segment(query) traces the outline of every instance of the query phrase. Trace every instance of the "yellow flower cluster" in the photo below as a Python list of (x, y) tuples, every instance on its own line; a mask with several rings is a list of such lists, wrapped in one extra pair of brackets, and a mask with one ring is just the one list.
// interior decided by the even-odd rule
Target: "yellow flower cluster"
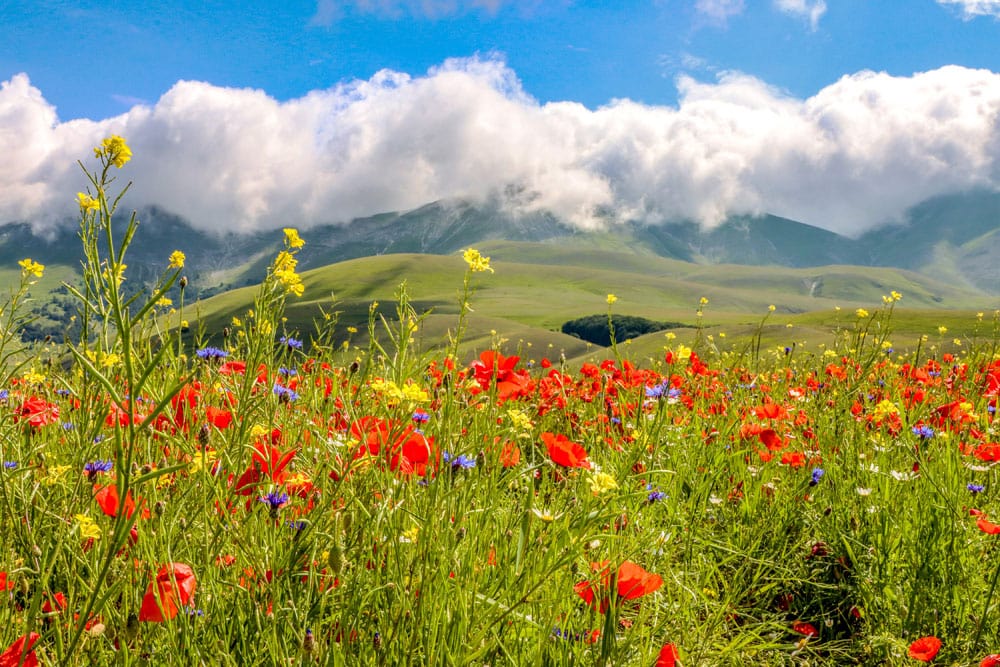
[(618, 299), (617, 295), (611, 294), (609, 293), (606, 298), (607, 303), (609, 306), (614, 304)]
[(294, 249), (300, 249), (305, 245), (305, 241), (300, 237), (298, 231), (293, 228), (284, 228), (283, 230), (285, 237), (285, 243), (287, 247)]
[(428, 392), (424, 389), (415, 384), (411, 383), (406, 384), (401, 387), (391, 380), (376, 379), (370, 384), (374, 391), (383, 395), (391, 401), (397, 402), (401, 401), (416, 402), (424, 402), (428, 401), (430, 397)]
[(305, 241), (299, 236), (298, 231), (292, 228), (284, 228), (284, 239), (285, 249), (279, 252), (272, 266), (272, 274), (285, 289), (286, 293), (290, 293), (300, 297), (304, 294), (304, 286), (300, 276), (296, 272), (297, 260), (294, 256), (295, 252), (305, 245)]
[(472, 272), (484, 272), (488, 271), (492, 273), (494, 272), (490, 265), (490, 258), (482, 256), (478, 250), (470, 248), (463, 252), (463, 258)]
[(100, 204), (99, 200), (92, 197), (88, 194), (79, 191), (77, 194), (78, 201), (81, 211), (86, 212), (97, 212), (100, 208)]
[(885, 399), (878, 403), (875, 407), (873, 415), (875, 421), (879, 423), (891, 416), (899, 414), (899, 409), (892, 401)]
[(123, 138), (117, 135), (112, 135), (102, 141), (101, 145), (94, 148), (95, 157), (100, 158), (107, 158), (108, 162), (119, 168), (123, 167), (132, 157), (132, 152)]
[(590, 481), (591, 492), (595, 495), (600, 495), (605, 492), (617, 489), (618, 485), (614, 477), (607, 473), (603, 472), (599, 472), (592, 475)]
[(79, 528), (81, 538), (86, 539), (99, 539), (102, 534), (101, 529), (92, 518), (85, 514), (77, 514), (73, 516), (76, 520)]
[(302, 296), (304, 292), (304, 285), (302, 284), (301, 277), (296, 273), (297, 259), (289, 252), (285, 250), (280, 251), (274, 262), (273, 269), (273, 274), (284, 287), (287, 293), (291, 293), (297, 296)]
[(186, 257), (184, 253), (179, 250), (175, 250), (170, 255), (168, 259), (169, 265), (170, 268), (179, 269), (183, 268), (185, 263)]
[(42, 278), (45, 266), (39, 263), (35, 262), (29, 258), (26, 258), (18, 262), (18, 263), (22, 270), (22, 277), (35, 276), (33, 277)]

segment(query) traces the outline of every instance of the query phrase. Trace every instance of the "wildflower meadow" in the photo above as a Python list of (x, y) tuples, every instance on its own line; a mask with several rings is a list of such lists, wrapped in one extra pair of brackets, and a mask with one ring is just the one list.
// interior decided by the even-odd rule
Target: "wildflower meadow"
[[(716, 665), (1000, 665), (1000, 440), (994, 420), (1000, 379), (997, 328), (955, 357), (927, 346), (887, 355), (893, 310), (904, 295), (892, 292), (833, 338), (822, 356), (769, 353), (752, 339), (721, 355), (702, 338), (670, 341), (659, 359), (636, 365), (613, 339), (608, 358), (574, 366), (555, 358), (528, 364), (499, 342), (470, 355), (461, 344), (478, 285), (491, 278), (490, 259), (471, 248), (464, 253), (465, 278), (455, 291), (461, 309), (447, 340), (430, 349), (413, 343), (422, 321), (402, 286), (395, 318), (371, 313), (367, 348), (339, 345), (336, 317), (318, 317), (313, 331), (286, 330), (285, 303), (304, 294), (296, 256), (309, 240), (289, 227), (249, 310), (223, 331), (203, 331), (185, 300), (184, 254), (165, 248), (161, 278), (152, 290), (128, 291), (128, 247), (139, 226), (133, 213), (123, 235), (111, 231), (128, 192), (114, 177), (132, 155), (124, 139), (113, 135), (82, 165), (86, 188), (78, 194), (83, 280), (69, 287), (78, 305), (73, 336), (58, 345), (23, 347), (18, 337), (31, 287), (46, 267), (28, 258), (0, 313), (0, 530), (0, 667), (20, 665)], [(606, 296), (609, 323), (618, 297)], [(171, 313), (157, 306), (175, 294)]]

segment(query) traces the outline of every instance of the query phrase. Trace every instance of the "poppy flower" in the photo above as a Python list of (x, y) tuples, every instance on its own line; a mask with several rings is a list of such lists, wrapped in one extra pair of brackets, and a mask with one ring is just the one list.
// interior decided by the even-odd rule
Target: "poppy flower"
[[(663, 580), (659, 575), (645, 571), (642, 567), (630, 561), (625, 561), (618, 569), (615, 581), (615, 590), (617, 598), (621, 600), (630, 600), (639, 598), (656, 591), (662, 586)], [(610, 602), (607, 592), (611, 587), (610, 574), (607, 561), (599, 563), (591, 563), (591, 568), (600, 574), (598, 582), (584, 581), (576, 584), (573, 589), (588, 605), (602, 613), (606, 612)]]
[(909, 645), (908, 655), (914, 659), (923, 662), (928, 662), (932, 661), (940, 649), (942, 644), (941, 640), (933, 636), (928, 636), (917, 639)]
[(196, 587), (196, 579), (191, 567), (182, 563), (171, 563), (161, 567), (155, 580), (150, 583), (146, 593), (143, 598), (139, 616), (139, 620), (145, 622), (162, 622), (172, 619), (177, 615), (180, 606), (191, 604)]
[(679, 656), (677, 648), (673, 643), (666, 643), (661, 649), (659, 653), (654, 667), (675, 667)]
[(979, 518), (976, 523), (978, 528), (983, 532), (990, 535), (1000, 534), (1000, 526), (991, 522), (984, 518)]
[(550, 457), (554, 463), (569, 468), (577, 467), (589, 469), (591, 465), (588, 459), (588, 452), (580, 445), (570, 441), (565, 435), (548, 432), (543, 432), (540, 437), (546, 446)]
[(795, 632), (806, 636), (807, 637), (813, 637), (818, 636), (818, 631), (813, 624), (805, 622), (797, 622), (793, 624), (792, 628)]
[(33, 647), (40, 637), (38, 633), (33, 632), (28, 635), (20, 637), (9, 646), (0, 656), (0, 667), (36, 667), (39, 663), (38, 659), (34, 652)]
[(1000, 654), (992, 654), (985, 656), (979, 664), (979, 667), (1000, 667)]

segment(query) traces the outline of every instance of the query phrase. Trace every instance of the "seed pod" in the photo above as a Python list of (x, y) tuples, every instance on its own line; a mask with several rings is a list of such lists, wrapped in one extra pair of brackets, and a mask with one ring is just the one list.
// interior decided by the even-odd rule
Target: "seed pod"
[(336, 543), (330, 548), (327, 561), (330, 568), (335, 574), (339, 574), (343, 570), (344, 562), (343, 550), (339, 543)]

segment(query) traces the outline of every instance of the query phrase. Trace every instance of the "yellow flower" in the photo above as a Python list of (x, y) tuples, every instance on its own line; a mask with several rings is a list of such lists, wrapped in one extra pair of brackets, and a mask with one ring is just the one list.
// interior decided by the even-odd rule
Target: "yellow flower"
[(776, 308), (776, 306), (772, 304), (768, 306), (768, 311), (771, 312), (775, 312)]
[(42, 278), (45, 266), (39, 263), (35, 262), (29, 258), (26, 258), (18, 262), (18, 263), (22, 270), (22, 276), (26, 277), (30, 275), (35, 277)]
[(283, 230), (285, 238), (285, 245), (293, 249), (297, 249), (301, 248), (305, 245), (305, 241), (300, 237), (298, 231), (293, 228), (284, 228)]
[(482, 256), (478, 250), (470, 248), (463, 252), (463, 258), (472, 272), (483, 272), (488, 271), (492, 273), (494, 271), (490, 266), (490, 258)]
[(172, 306), (173, 302), (169, 297), (164, 296), (157, 300), (156, 306), (166, 308)]
[(123, 167), (131, 158), (132, 152), (123, 138), (117, 135), (112, 135), (102, 141), (101, 146), (94, 148), (95, 157), (99, 158), (106, 157), (111, 164), (118, 168)]
[(100, 208), (99, 200), (94, 198), (87, 194), (82, 192), (78, 192), (77, 195), (79, 205), (82, 211), (85, 212), (98, 211)]
[(77, 514), (73, 516), (76, 519), (82, 539), (100, 539), (102, 532), (100, 528), (92, 518), (84, 514)]
[(47, 486), (52, 486), (60, 482), (63, 476), (71, 469), (71, 465), (55, 465), (48, 468), (47, 473), (42, 480), (43, 484)]
[(710, 302), (709, 301), (706, 297), (701, 297), (699, 303), (702, 306), (706, 305)]
[(608, 293), (606, 300), (609, 306), (615, 303), (618, 299), (616, 295)]
[(29, 385), (36, 384), (40, 384), (45, 381), (45, 376), (32, 368), (25, 373), (22, 377), (22, 382)]
[(591, 490), (594, 495), (600, 495), (605, 492), (618, 488), (618, 485), (614, 477), (607, 473), (603, 472), (598, 472), (591, 476), (590, 484)]
[(902, 296), (898, 291), (894, 290), (890, 292), (890, 296), (892, 300), (893, 301), (897, 301), (901, 300)]
[(179, 250), (175, 250), (170, 255), (168, 260), (170, 268), (179, 269), (183, 268), (186, 258), (185, 254)]
[(946, 326), (940, 326), (939, 325), (938, 330), (939, 335), (944, 335), (948, 330)]
[(115, 353), (111, 353), (104, 356), (101, 362), (101, 365), (106, 368), (110, 367), (116, 364), (120, 361), (119, 355)]
[(890, 416), (899, 414), (899, 409), (893, 402), (887, 399), (885, 399), (878, 403), (875, 407), (873, 416), (876, 422), (881, 422)]
[(858, 308), (855, 312), (857, 317), (862, 319), (865, 318), (869, 317), (869, 312), (863, 308)]

